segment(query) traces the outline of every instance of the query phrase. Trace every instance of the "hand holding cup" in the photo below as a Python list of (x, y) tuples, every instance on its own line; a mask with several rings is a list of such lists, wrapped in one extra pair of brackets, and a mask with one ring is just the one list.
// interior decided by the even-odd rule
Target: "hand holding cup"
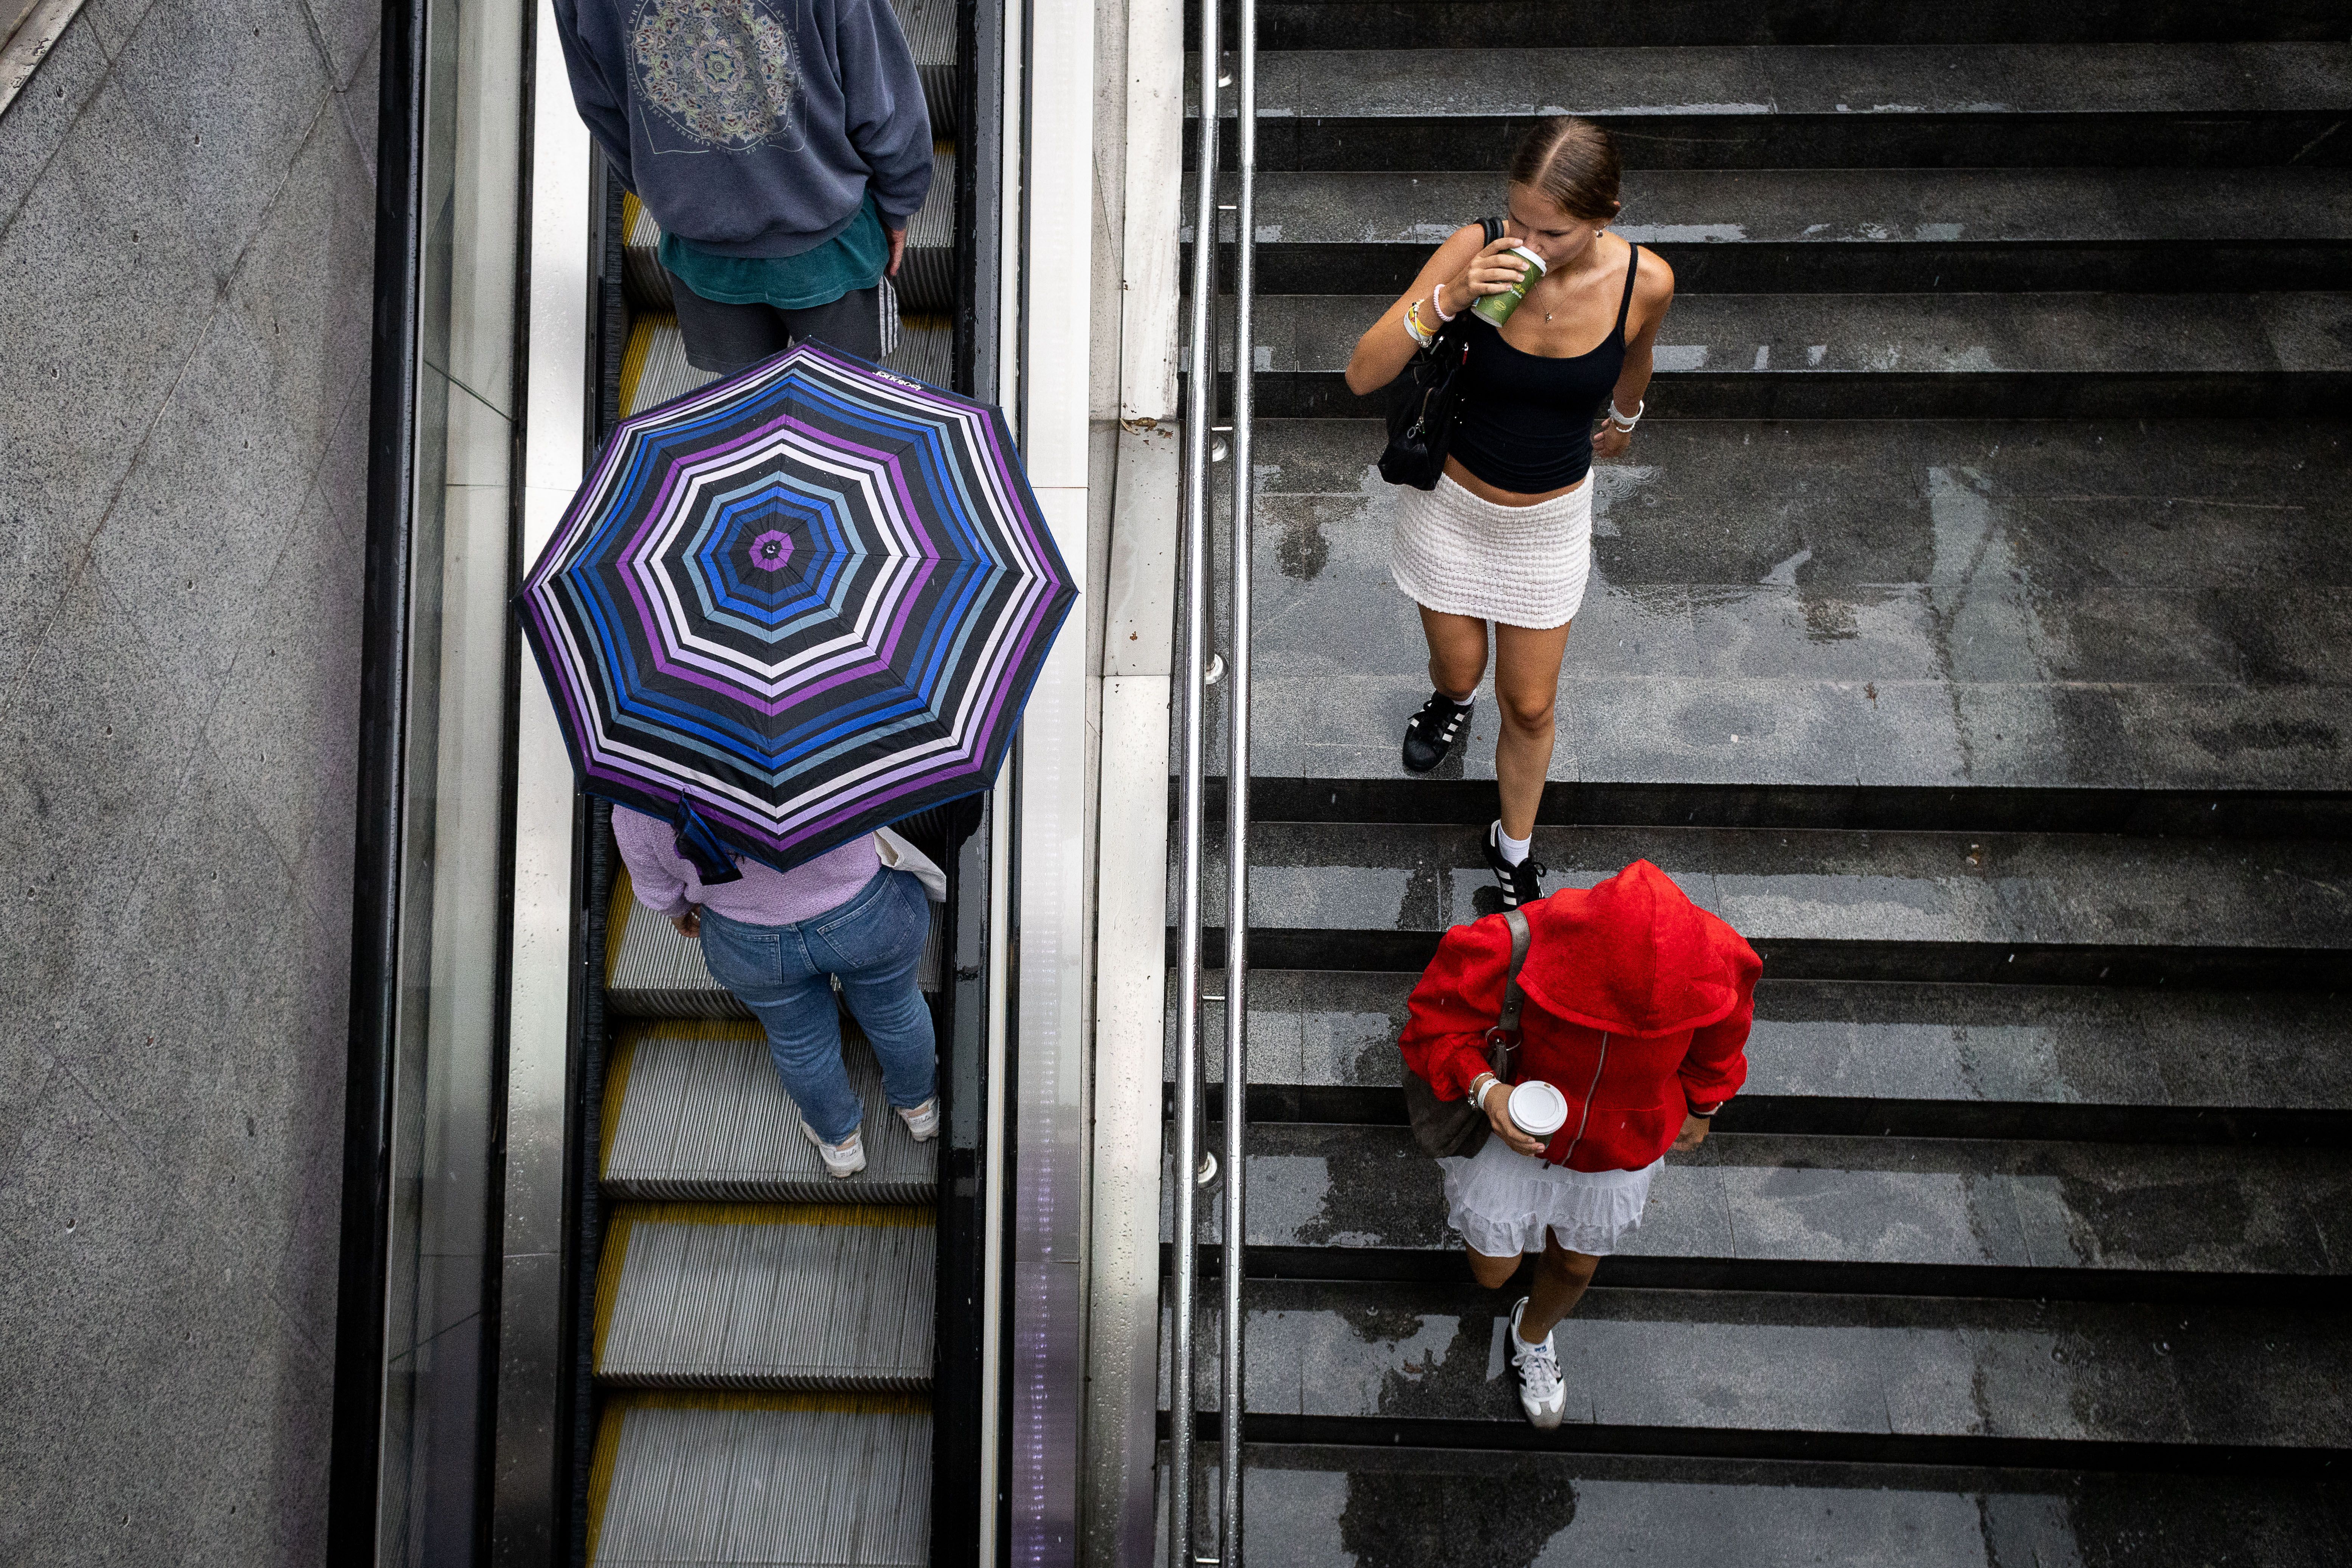
[(1437, 302), (1447, 315), (1457, 314), (1480, 297), (1508, 292), (1517, 288), (1530, 266), (1524, 257), (1514, 253), (1523, 242), (1506, 236), (1484, 247), (1462, 271), (1440, 286), (1441, 298)]

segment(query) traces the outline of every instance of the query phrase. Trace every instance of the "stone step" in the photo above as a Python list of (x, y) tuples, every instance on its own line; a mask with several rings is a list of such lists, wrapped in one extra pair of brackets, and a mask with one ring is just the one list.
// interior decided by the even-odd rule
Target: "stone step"
[[(1733, 1468), (1713, 1458), (1575, 1453), (1503, 1453), (1267, 1443), (1249, 1447), (1244, 1474), (1244, 1515), (1253, 1552), (1286, 1568), (1454, 1568), (1462, 1563), (1734, 1562), (1745, 1568), (1975, 1568), (2014, 1563), (2189, 1568), (2243, 1560), (2279, 1568), (2334, 1568), (2352, 1553), (2345, 1524), (2352, 1489), (2337, 1480), (2204, 1475), (2185, 1486), (2179, 1477), (2062, 1469), (2000, 1469), (1751, 1458)], [(1213, 1506), (1214, 1445), (1205, 1445), (1195, 1498)]]
[(1564, 112), (1595, 118), (1617, 134), (1627, 166), (1694, 168), (2085, 166), (2218, 167), (2352, 163), (2352, 144), (2331, 132), (2352, 104), (2352, 47), (2339, 42), (2284, 43), (1361, 49), (1267, 52), (1259, 61), (1260, 169), (1493, 169), (1536, 118)]
[[(2133, 5), (2115, 0), (2058, 7), (2028, 0), (1983, 0), (1968, 5), (1924, 6), (1897, 0), (1843, 0), (1832, 6), (1804, 0), (1685, 0), (1669, 6), (1644, 0), (1606, 0), (1564, 7), (1552, 0), (1260, 0), (1256, 9), (1261, 50), (1357, 49), (1368, 39), (1425, 38), (1456, 48), (1925, 44), (2100, 44), (2126, 42), (2341, 41), (2341, 14), (2323, 0), (2273, 0), (2224, 8), (2184, 4)], [(1188, 0), (1185, 37), (1196, 37), (1198, 0)], [(1225, 0), (1225, 37), (1234, 37), (1234, 5)]]
[[(2352, 293), (2309, 291), (2237, 294), (2008, 293), (1703, 294), (1676, 299), (1654, 347), (1654, 377), (1646, 402), (1667, 419), (1812, 419), (2173, 418), (2331, 414), (2352, 398)], [(1352, 418), (1382, 412), (1391, 393), (1354, 395), (1341, 375), (1359, 339), (1393, 301), (1392, 295), (1258, 295), (1255, 315), (1257, 406), (1265, 418)], [(1231, 334), (1220, 334), (1221, 398), (1230, 402)]]
[[(1565, 826), (1541, 829), (1537, 849), (1550, 889), (1589, 886), (1644, 858), (1747, 937), (1780, 978), (2242, 986), (2320, 991), (2352, 983), (2352, 843), (2296, 840), (2134, 840), (2122, 837)], [(1421, 967), (1446, 928), (1494, 911), (1498, 895), (1478, 829), (1447, 826), (1274, 823), (1253, 829), (1250, 870), (1252, 963), (1258, 967), (1398, 971)], [(1213, 924), (1225, 901), (1221, 843), (1204, 871), (1204, 910)], [(1211, 963), (1222, 963), (1223, 931), (1209, 944)]]
[[(1701, 294), (2211, 290), (2223, 277), (2272, 291), (2352, 287), (2352, 170), (2297, 167), (2236, 170), (2227, 207), (2182, 203), (2179, 171), (2144, 168), (1636, 170), (1626, 179), (1617, 234), (1653, 249), (1674, 268), (1681, 299)], [(1507, 184), (1498, 173), (1272, 172), (1260, 175), (1255, 196), (1257, 289), (1265, 295), (1398, 293), (1410, 287), (1435, 245), (1465, 223), (1507, 211)], [(1234, 232), (1230, 214), (1219, 224), (1220, 241), (1230, 247)]]
[[(2116, 1469), (2234, 1468), (2274, 1476), (2331, 1474), (2352, 1442), (2352, 1408), (2336, 1395), (2352, 1372), (2352, 1324), (2341, 1316), (2241, 1307), (1593, 1289), (1556, 1338), (1569, 1394), (1567, 1422), (1556, 1434), (1534, 1433), (1520, 1413), (1504, 1342), (1512, 1295), (1465, 1286), (1262, 1280), (1246, 1283), (1245, 1433), (1257, 1442), (1347, 1442), (1950, 1464), (2010, 1464)], [(1199, 1321), (1201, 1405), (1215, 1406), (1218, 1314), (1205, 1307)]]
[[(1810, 1291), (1832, 1274), (1849, 1289), (1872, 1293), (2332, 1302), (2352, 1271), (2352, 1177), (2339, 1150), (2096, 1144), (1950, 1138), (1797, 1137), (1717, 1131), (1696, 1152), (1670, 1155), (1654, 1178), (1642, 1226), (1622, 1239), (1604, 1283), (1703, 1277), (1720, 1288)], [(1278, 1122), (1248, 1129), (1247, 1231), (1252, 1273), (1328, 1279), (1467, 1277), (1458, 1261), (1464, 1239), (1450, 1228), (1440, 1169), (1404, 1128)], [(1203, 1243), (1222, 1239), (1222, 1208), (1207, 1205)], [(1164, 1197), (1160, 1240), (1173, 1237)]]
[[(2239, 1141), (2252, 1129), (2279, 1142), (2339, 1131), (2352, 1106), (2352, 999), (2333, 994), (1765, 980), (1758, 986), (1748, 1085), (1717, 1123), (1724, 1131), (1890, 1131), (1963, 1136)], [(1418, 973), (1262, 969), (1250, 975), (1248, 1047), (1252, 1123), (1276, 1120), (1402, 1123), (1402, 1064), (1396, 1044)], [(1201, 1047), (1209, 1081), (1223, 1080), (1224, 1009), (1222, 1000), (1204, 1005)], [(1173, 1077), (1172, 977), (1163, 1078)], [(1202, 989), (1222, 998), (1228, 977), (1212, 970)]]
[(919, 1392), (930, 1386), (933, 1359), (935, 1233), (929, 1207), (825, 1205), (622, 1205), (611, 1218), (600, 1260), (593, 1338), (594, 1375), (614, 1386)]
[[(2150, 791), (2342, 791), (2352, 702), (2352, 563), (2337, 543), (2352, 520), (2345, 426), (2330, 423), (1707, 422), (1645, 421), (1628, 457), (1595, 468), (1593, 572), (1564, 658), (1552, 779), (1598, 791), (1640, 784), (1667, 822), (1704, 809), (1773, 822), (1872, 821), (1853, 790), (1920, 791), (1906, 811), (1941, 811), (1932, 792), (2021, 790), (2011, 821), (2052, 821), (2063, 793), (2106, 791), (2097, 826), (2127, 826)], [(1431, 776), (1405, 775), (1397, 757), (1403, 722), (1429, 694), (1425, 644), (1412, 605), (1391, 584), (1387, 557), (1397, 489), (1372, 471), (1385, 435), (1376, 422), (1267, 420), (1257, 430), (1254, 763), (1261, 779), (1330, 781), (1330, 810), (1359, 809), (1344, 782), (1367, 780), (1365, 810), (1488, 817), (1491, 777), (1496, 724), (1490, 681), (1462, 748)], [(1634, 801), (1561, 796), (1570, 820), (1616, 820)], [(2216, 799), (2147, 819), (2167, 832), (2235, 811)], [(1211, 688), (1212, 772), (1222, 770), (1223, 685)], [(1718, 792), (1726, 800), (1669, 798), (1675, 784)], [(1773, 785), (1819, 791), (1810, 803), (1770, 795)], [(1680, 392), (1661, 384), (1653, 405), (1673, 411)], [(1414, 791), (1465, 791), (1460, 808)]]

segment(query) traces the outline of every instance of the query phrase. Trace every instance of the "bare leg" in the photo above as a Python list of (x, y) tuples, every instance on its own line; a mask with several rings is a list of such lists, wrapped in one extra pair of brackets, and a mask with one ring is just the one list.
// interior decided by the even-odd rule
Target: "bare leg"
[(1474, 1277), (1482, 1288), (1493, 1290), (1507, 1285), (1521, 1265), (1522, 1256), (1517, 1254), (1496, 1257), (1484, 1255), (1465, 1247), (1465, 1253)]
[(1496, 760), (1503, 833), (1516, 840), (1530, 837), (1554, 749), (1556, 689), (1570, 625), (1539, 630), (1499, 625), (1495, 626), (1496, 689), (1501, 723)]
[(1439, 612), (1422, 606), (1420, 611), (1430, 652), (1429, 669), (1433, 687), (1458, 703), (1471, 700), (1484, 674), (1487, 657), (1487, 623), (1478, 618)]
[(1578, 1304), (1591, 1282), (1600, 1258), (1564, 1248), (1548, 1234), (1546, 1248), (1538, 1262), (1527, 1308), (1521, 1318), (1519, 1336), (1530, 1344), (1539, 1342)]

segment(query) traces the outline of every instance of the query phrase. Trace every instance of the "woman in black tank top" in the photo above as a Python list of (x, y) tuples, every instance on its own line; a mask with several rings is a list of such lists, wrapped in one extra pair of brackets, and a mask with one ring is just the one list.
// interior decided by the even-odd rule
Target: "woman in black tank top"
[[(1479, 223), (1461, 228), (1429, 258), (1412, 286), (1360, 341), (1346, 374), (1351, 391), (1370, 395), (1394, 382), (1423, 342), (1453, 321), (1448, 348), (1467, 353), (1444, 475), (1433, 492), (1400, 489), (1391, 567), (1398, 586), (1420, 604), (1434, 690), (1406, 726), (1402, 763), (1412, 773), (1434, 769), (1466, 735), (1492, 634), (1499, 722), (1495, 761), (1501, 805), (1486, 847), (1507, 908), (1541, 896), (1542, 868), (1528, 858), (1535, 815), (1553, 752), (1558, 679), (1570, 622), (1581, 601), (1590, 559), (1591, 464), (1627, 451), (1651, 376), (1653, 346), (1674, 289), (1665, 263), (1607, 231), (1619, 207), (1620, 159), (1609, 133), (1591, 122), (1562, 116), (1538, 123), (1513, 156), (1504, 237), (1489, 244)], [(1507, 294), (1529, 276), (1523, 299), (1500, 329), (1471, 310), (1480, 298)]]

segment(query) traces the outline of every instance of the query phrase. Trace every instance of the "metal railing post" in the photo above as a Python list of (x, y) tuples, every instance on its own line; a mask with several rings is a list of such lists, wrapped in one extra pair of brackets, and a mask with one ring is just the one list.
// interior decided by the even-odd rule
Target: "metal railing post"
[(1197, 1293), (1197, 1207), (1200, 1126), (1203, 742), (1207, 663), (1210, 426), (1214, 421), (1215, 368), (1213, 336), (1220, 0), (1203, 0), (1200, 10), (1195, 222), (1182, 458), (1182, 547), (1181, 592), (1183, 702), (1181, 731), (1176, 1047), (1171, 1173), (1173, 1253), (1170, 1342), (1169, 1568), (1193, 1568), (1192, 1489), (1196, 1412), (1193, 1321)]
[[(1232, 410), (1229, 598), (1232, 616), (1227, 661), (1226, 1039), (1224, 1056), (1224, 1184), (1222, 1236), (1220, 1563), (1223, 1568), (1242, 1568), (1244, 1278), (1247, 976), (1253, 528), (1254, 216), (1255, 92), (1255, 0), (1235, 0), (1235, 278)], [(1218, 0), (1201, 0), (1211, 10)]]

